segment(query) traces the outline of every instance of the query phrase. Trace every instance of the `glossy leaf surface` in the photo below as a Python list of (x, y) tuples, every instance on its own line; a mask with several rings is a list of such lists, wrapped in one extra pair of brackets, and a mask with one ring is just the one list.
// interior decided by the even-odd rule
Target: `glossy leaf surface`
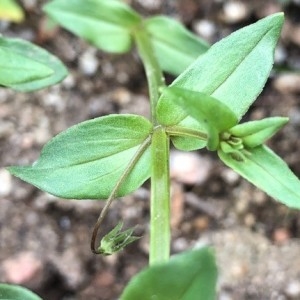
[(41, 298), (29, 290), (20, 286), (10, 284), (6, 284), (0, 283), (0, 299), (3, 300), (42, 300)]
[(178, 75), (183, 71), (202, 54), (206, 52), (209, 48), (209, 44), (190, 32), (182, 25), (178, 22), (165, 16), (155, 16), (145, 21), (145, 25), (147, 30), (150, 34), (155, 53), (162, 69), (174, 75)]
[(266, 146), (259, 146), (259, 147), (248, 149), (249, 155), (246, 155), (244, 161), (239, 161), (233, 158), (231, 154), (226, 154), (220, 150), (218, 152), (220, 159), (228, 166), (259, 188), (275, 199), (288, 206), (288, 207), (300, 209), (300, 180), (294, 175), (285, 162), (270, 149)]
[(20, 91), (31, 91), (43, 88), (57, 83), (65, 78), (67, 74), (67, 70), (58, 58), (57, 58), (45, 50), (29, 42), (19, 39), (12, 39), (0, 37), (0, 63), (1, 67), (0, 78), (0, 84), (14, 89)]
[[(134, 115), (111, 115), (98, 118), (81, 123), (70, 128), (55, 137), (43, 147), (40, 158), (31, 166), (27, 167), (9, 167), (10, 172), (21, 179), (30, 183), (45, 191), (57, 196), (64, 198), (87, 199), (103, 199), (109, 196), (113, 188), (136, 152), (152, 131), (152, 126), (149, 121), (142, 117)], [(127, 194), (138, 188), (150, 175), (150, 151), (146, 150), (128, 177), (123, 183), (117, 195), (120, 196)]]
[(112, 0), (55, 0), (46, 5), (44, 8), (47, 14), (65, 28), (99, 48), (105, 51), (116, 53), (120, 53), (127, 52), (131, 47), (132, 41), (131, 32), (132, 28), (138, 25), (141, 21), (139, 15), (128, 6), (120, 1)]
[(238, 119), (242, 119), (241, 118), (262, 90), (269, 75), (273, 64), (274, 50), (283, 24), (284, 18), (282, 13), (277, 13), (239, 30), (215, 44), (203, 55), (198, 58), (193, 64), (172, 83), (172, 86), (183, 88), (200, 92), (210, 95), (227, 105), (235, 114)]
[(146, 269), (134, 277), (127, 286), (120, 300), (151, 300), (155, 299), (164, 300), (189, 300), (193, 299), (202, 300), (212, 300), (216, 299), (215, 290), (217, 275), (217, 271), (212, 251), (208, 248), (203, 248), (174, 256), (169, 262), (165, 264), (152, 266)]

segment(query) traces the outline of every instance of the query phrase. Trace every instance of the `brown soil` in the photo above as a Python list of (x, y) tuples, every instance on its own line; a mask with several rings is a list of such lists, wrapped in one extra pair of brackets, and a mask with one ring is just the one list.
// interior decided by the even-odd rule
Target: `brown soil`
[[(27, 39), (39, 44), (61, 58), (70, 71), (69, 77), (60, 84), (38, 92), (25, 94), (5, 89), (0, 90), (0, 281), (22, 284), (34, 290), (46, 300), (107, 300), (116, 299), (130, 278), (147, 265), (149, 209), (149, 182), (134, 193), (114, 203), (106, 220), (108, 230), (122, 218), (128, 227), (138, 224), (137, 231), (143, 238), (116, 255), (105, 257), (94, 256), (90, 251), (89, 246), (91, 231), (104, 202), (98, 201), (62, 200), (40, 191), (8, 174), (4, 166), (30, 164), (37, 159), (42, 147), (52, 136), (81, 121), (111, 113), (135, 113), (148, 116), (147, 86), (142, 66), (135, 51), (125, 55), (110, 55), (99, 51), (61, 28), (56, 32), (46, 32), (43, 26), (45, 18), (41, 10), (43, 1), (22, 0), (26, 13), (26, 20), (21, 24), (0, 23), (2, 35)], [(219, 299), (277, 299), (300, 299), (300, 213), (279, 204), (223, 166), (214, 154), (204, 151), (194, 152), (203, 167), (202, 179), (197, 182), (182, 179), (179, 156), (177, 163), (176, 178), (172, 182), (173, 226), (172, 252), (177, 253), (190, 248), (199, 243), (206, 243), (214, 246), (217, 252), (220, 273), (219, 286)], [(129, 1), (137, 10), (145, 15), (164, 13), (180, 19), (185, 25), (201, 34), (212, 43), (240, 28), (276, 11), (286, 11), (286, 22), (276, 57), (278, 68), (271, 76), (262, 94), (244, 119), (258, 119), (268, 116), (282, 115), (290, 117), (290, 122), (268, 145), (285, 160), (296, 174), (300, 177), (300, 128), (299, 75), (289, 70), (287, 75), (279, 72), (279, 68), (300, 68), (300, 1), (240, 1), (240, 7), (228, 8), (228, 1), (189, 0), (145, 1)], [(167, 76), (168, 81), (174, 80), (172, 76)], [(186, 159), (195, 159), (187, 155)]]

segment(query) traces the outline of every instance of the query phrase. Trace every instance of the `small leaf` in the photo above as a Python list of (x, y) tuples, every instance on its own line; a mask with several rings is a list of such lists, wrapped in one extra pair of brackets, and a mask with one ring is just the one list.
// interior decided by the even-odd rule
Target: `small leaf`
[(121, 231), (123, 226), (123, 222), (121, 220), (110, 232), (101, 239), (99, 248), (98, 249), (99, 252), (104, 255), (111, 255), (123, 249), (128, 245), (133, 242), (139, 239), (140, 239), (140, 237), (134, 236), (132, 236), (134, 228), (130, 228), (122, 232)]
[(229, 154), (226, 154), (219, 149), (218, 154), (221, 160), (228, 166), (259, 188), (275, 199), (289, 207), (300, 209), (300, 180), (294, 175), (285, 162), (270, 149), (265, 146), (261, 146), (251, 149), (247, 149), (248, 155), (245, 155), (243, 161), (239, 161), (237, 160)]
[(282, 13), (277, 13), (239, 30), (212, 46), (206, 53), (202, 55), (183, 73), (170, 85), (196, 91), (212, 96), (227, 105), (235, 114), (238, 119), (242, 117), (262, 90), (269, 75), (273, 64), (274, 50), (283, 24), (284, 18)]
[[(32, 184), (45, 191), (57, 196), (64, 198), (87, 199), (103, 199), (108, 198), (112, 190), (142, 143), (146, 140), (151, 133), (152, 129), (152, 125), (149, 121), (142, 117), (134, 115), (109, 115), (80, 123), (59, 134), (44, 146), (39, 159), (32, 166), (22, 167), (10, 167), (9, 171), (16, 176)], [(122, 196), (127, 194), (138, 188), (144, 181), (150, 177), (150, 152), (148, 148), (139, 160), (130, 174), (120, 187), (117, 196)]]
[(9, 284), (0, 283), (0, 299), (3, 300), (42, 300), (41, 298), (29, 290), (23, 287), (15, 285)]
[(20, 91), (31, 91), (43, 88), (57, 83), (66, 77), (67, 73), (66, 69), (59, 59), (49, 53), (45, 50), (29, 42), (19, 39), (13, 39), (0, 37), (0, 64), (1, 68), (0, 77), (0, 84), (14, 89)]
[(120, 1), (112, 0), (56, 0), (51, 2), (44, 7), (45, 12), (62, 26), (82, 38), (83, 38), (100, 49), (114, 53), (122, 53), (126, 52), (131, 48), (132, 42), (131, 30), (142, 22), (139, 15), (127, 5)]
[(162, 69), (174, 75), (178, 75), (186, 69), (199, 56), (204, 53), (209, 49), (209, 44), (195, 35), (193, 34), (178, 22), (170, 18), (163, 16), (156, 16), (150, 18), (145, 21), (145, 25), (147, 30), (150, 34), (155, 53)]
[(24, 19), (24, 13), (22, 9), (15, 0), (1, 0), (0, 3), (0, 19), (14, 22), (19, 23), (23, 21)]
[(168, 263), (152, 266), (142, 271), (131, 280), (125, 289), (120, 300), (151, 300), (155, 299), (160, 300), (189, 300), (193, 299), (202, 300), (212, 300), (216, 299), (216, 291), (217, 269), (212, 251), (209, 247), (187, 252), (174, 256)]
[(157, 116), (160, 123), (164, 125), (171, 125), (175, 122), (180, 123), (188, 115), (196, 120), (208, 135), (208, 143), (207, 145), (210, 150), (216, 150), (219, 143), (219, 133), (233, 126), (237, 123), (237, 119), (232, 111), (224, 104), (211, 96), (201, 93), (175, 87), (164, 88), (162, 96), (158, 103), (157, 110)]
[(231, 128), (228, 132), (233, 135), (237, 137), (241, 137), (244, 145), (249, 148), (253, 148), (262, 144), (271, 137), (278, 131), (287, 123), (289, 119), (285, 117), (271, 117), (260, 120), (252, 121), (240, 124), (237, 125)]

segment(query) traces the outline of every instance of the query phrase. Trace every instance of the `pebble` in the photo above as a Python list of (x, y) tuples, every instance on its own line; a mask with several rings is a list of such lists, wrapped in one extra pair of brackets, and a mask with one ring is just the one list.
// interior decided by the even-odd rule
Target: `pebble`
[(208, 179), (210, 172), (212, 168), (212, 163), (210, 159), (206, 157), (203, 157), (198, 154), (194, 152), (181, 152), (175, 150), (170, 152), (170, 172), (171, 178), (173, 178), (181, 183), (193, 185), (194, 184), (200, 184), (204, 182)]
[(298, 74), (288, 73), (286, 74), (282, 74), (280, 75), (274, 80), (273, 85), (278, 91), (284, 94), (295, 93), (300, 93), (300, 75)]
[(223, 19), (226, 23), (231, 24), (237, 23), (242, 21), (246, 19), (249, 13), (249, 10), (245, 3), (244, 3), (237, 1), (228, 1), (230, 2), (226, 2), (223, 7)]
[(21, 252), (15, 257), (9, 258), (3, 261), (2, 265), (4, 272), (4, 276), (7, 282), (14, 284), (27, 284), (31, 282), (31, 281), (35, 281), (37, 277), (40, 277), (42, 271), (43, 265), (41, 261), (34, 254), (30, 252)]
[(39, 1), (35, 0), (23, 0), (23, 4), (26, 10), (32, 10), (37, 7), (37, 2)]
[(205, 19), (201, 19), (203, 20), (197, 20), (193, 25), (193, 30), (199, 35), (206, 40), (212, 41), (212, 37), (215, 35), (216, 31), (216, 27), (213, 22), (210, 21)]
[(99, 62), (96, 56), (96, 51), (98, 51), (94, 48), (90, 48), (87, 50), (80, 56), (79, 61), (79, 68), (83, 74), (89, 76), (94, 75), (97, 71), (99, 64)]
[(239, 180), (240, 176), (237, 173), (230, 169), (226, 168), (224, 168), (221, 173), (221, 175), (225, 182), (231, 185), (232, 185), (236, 184)]
[(142, 6), (147, 9), (150, 10), (155, 10), (160, 8), (162, 4), (162, 1), (158, 0), (138, 0), (137, 2)]
[(14, 130), (14, 124), (12, 122), (8, 121), (0, 121), (0, 138), (4, 138), (8, 137), (13, 134)]
[(8, 171), (6, 169), (2, 168), (0, 170), (0, 197), (4, 197), (10, 194), (12, 190), (12, 177)]
[(275, 243), (279, 244), (283, 244), (289, 241), (291, 237), (290, 234), (290, 232), (285, 228), (278, 228), (274, 231), (273, 235), (273, 239)]
[(286, 50), (283, 46), (279, 44), (276, 48), (275, 51), (275, 58), (274, 56), (275, 63), (279, 64), (283, 64), (286, 60), (288, 55)]
[(42, 101), (45, 106), (46, 106), (55, 108), (57, 112), (62, 112), (64, 109), (66, 105), (66, 102), (59, 93), (58, 91), (52, 91), (48, 93), (42, 98)]
[(299, 299), (300, 295), (300, 282), (298, 281), (293, 281), (289, 282), (287, 286), (285, 291), (287, 295), (288, 296), (293, 298), (294, 299)]

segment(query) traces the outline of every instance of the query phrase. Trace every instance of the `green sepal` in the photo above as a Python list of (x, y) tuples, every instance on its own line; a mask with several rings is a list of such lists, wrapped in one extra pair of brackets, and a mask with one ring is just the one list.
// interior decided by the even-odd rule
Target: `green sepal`
[(202, 55), (171, 84), (173, 86), (196, 91), (212, 96), (225, 104), (235, 113), (239, 121), (255, 100), (262, 90), (272, 68), (274, 59), (274, 52), (280, 33), (284, 19), (283, 13), (278, 13), (267, 17), (253, 24), (243, 28), (233, 33), (212, 46), (206, 53)]
[(86, 40), (98, 48), (108, 52), (117, 53), (123, 53), (129, 51), (132, 45), (132, 29), (139, 25), (141, 23), (141, 19), (139, 15), (127, 5), (121, 1), (111, 0), (55, 0), (44, 6), (44, 9), (47, 14), (62, 26), (76, 35)]
[(174, 75), (178, 75), (183, 71), (202, 54), (206, 52), (209, 48), (209, 44), (189, 31), (181, 24), (173, 19), (163, 16), (156, 16), (148, 19), (144, 22), (146, 30), (150, 33), (152, 44), (160, 66), (165, 71)]
[(266, 146), (262, 145), (254, 148), (247, 149), (248, 155), (243, 156), (243, 160), (238, 160), (229, 153), (227, 154), (220, 150), (218, 152), (220, 159), (229, 167), (246, 179), (275, 199), (291, 208), (300, 209), (300, 181), (293, 173), (285, 162), (270, 149)]
[[(104, 199), (108, 198), (116, 184), (138, 150), (143, 142), (148, 138), (152, 131), (152, 125), (148, 120), (140, 116), (134, 115), (110, 115), (83, 122), (71, 127), (58, 135), (48, 142), (42, 150), (40, 157), (32, 166), (22, 167), (9, 167), (8, 170), (14, 175), (28, 182), (49, 193), (63, 198), (86, 199)], [(150, 177), (150, 152), (147, 148), (131, 172), (119, 189), (116, 196), (123, 196), (137, 189), (144, 181)]]
[(151, 300), (155, 299), (164, 300), (176, 299), (185, 300), (197, 299), (198, 300), (212, 300), (216, 299), (216, 291), (217, 269), (213, 252), (210, 248), (203, 248), (191, 251), (188, 251), (173, 257), (166, 264), (157, 264), (149, 267), (133, 277), (125, 289), (120, 300)]
[[(164, 125), (174, 125), (175, 119), (178, 125), (185, 117), (190, 116), (199, 123), (208, 136), (207, 147), (210, 150), (216, 150), (219, 143), (219, 133), (234, 126), (237, 122), (237, 119), (235, 115), (225, 104), (210, 96), (202, 93), (175, 87), (168, 87), (163, 90), (162, 96), (158, 102), (157, 111), (157, 117), (159, 122)], [(190, 128), (194, 130), (194, 126)]]
[(2, 283), (0, 283), (0, 299), (3, 300), (41, 300), (43, 299), (29, 290), (23, 287), (17, 285)]
[(233, 135), (237, 137), (241, 137), (243, 142), (244, 146), (251, 148), (257, 147), (263, 143), (270, 138), (286, 124), (290, 120), (285, 117), (271, 117), (260, 120), (252, 121), (239, 124), (229, 129), (228, 132)]
[(111, 255), (123, 249), (129, 244), (141, 238), (137, 236), (132, 236), (134, 229), (135, 228), (130, 228), (126, 230), (121, 232), (123, 226), (123, 222), (121, 220), (110, 232), (101, 239), (100, 244), (98, 248), (98, 251), (103, 255), (108, 256), (106, 255)]
[(45, 50), (29, 42), (19, 39), (15, 39), (0, 37), (0, 64), (1, 68), (0, 77), (0, 84), (16, 90), (26, 92), (41, 89), (59, 82), (65, 78), (68, 73), (65, 67), (59, 59)]

